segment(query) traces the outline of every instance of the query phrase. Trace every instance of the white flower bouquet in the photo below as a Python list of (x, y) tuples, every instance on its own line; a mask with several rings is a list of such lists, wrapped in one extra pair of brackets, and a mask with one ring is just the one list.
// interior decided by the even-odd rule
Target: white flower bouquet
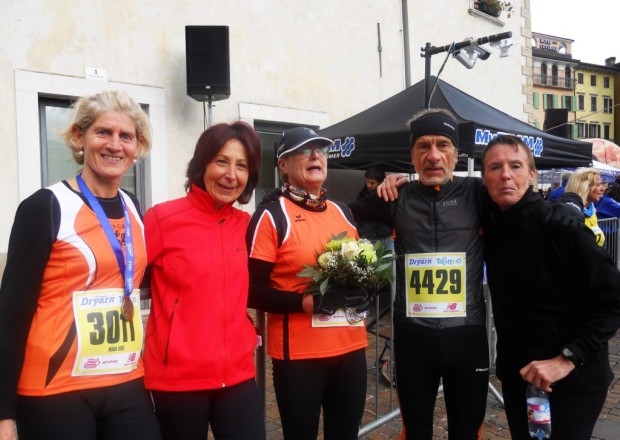
[[(346, 232), (342, 232), (331, 239), (326, 245), (323, 253), (317, 255), (317, 261), (314, 265), (308, 266), (297, 274), (299, 277), (311, 279), (305, 283), (308, 287), (307, 291), (313, 293), (319, 292), (322, 296), (327, 292), (330, 286), (349, 286), (355, 289), (364, 291), (370, 297), (376, 295), (382, 288), (393, 280), (392, 263), (394, 258), (393, 254), (385, 249), (381, 242), (373, 243), (365, 239), (356, 240), (346, 236)], [(346, 310), (347, 320), (354, 311)], [(353, 317), (355, 323), (366, 316), (357, 319)]]

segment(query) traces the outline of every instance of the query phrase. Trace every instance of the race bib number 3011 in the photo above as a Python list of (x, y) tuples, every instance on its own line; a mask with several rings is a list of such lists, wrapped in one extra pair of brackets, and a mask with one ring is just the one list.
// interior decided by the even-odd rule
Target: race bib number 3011
[(407, 254), (405, 260), (405, 270), (407, 281), (406, 292), (407, 317), (428, 317), (437, 318), (460, 317), (466, 316), (466, 258), (465, 253), (425, 253), (421, 254)]
[(129, 322), (124, 318), (122, 313), (123, 289), (105, 289), (92, 291), (78, 291), (73, 294), (73, 310), (77, 329), (78, 343), (77, 355), (72, 374), (74, 376), (124, 373), (136, 369), (142, 346), (143, 336), (142, 322), (139, 312), (140, 308), (139, 291), (134, 289), (130, 297), (136, 311), (135, 318)]

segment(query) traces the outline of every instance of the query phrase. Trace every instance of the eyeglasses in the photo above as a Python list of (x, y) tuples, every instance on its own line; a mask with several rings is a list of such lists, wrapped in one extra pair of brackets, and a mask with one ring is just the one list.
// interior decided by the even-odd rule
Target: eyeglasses
[(302, 148), (298, 149), (293, 152), (292, 152), (291, 156), (296, 155), (298, 155), (306, 157), (310, 157), (313, 152), (315, 152), (320, 156), (326, 156), (329, 150), (329, 146), (319, 146), (317, 147), (310, 147)]

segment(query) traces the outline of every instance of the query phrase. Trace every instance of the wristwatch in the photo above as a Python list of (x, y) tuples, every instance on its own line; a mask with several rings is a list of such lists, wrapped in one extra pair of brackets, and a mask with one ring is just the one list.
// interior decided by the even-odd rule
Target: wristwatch
[(572, 362), (575, 366), (579, 366), (583, 364), (583, 363), (578, 356), (573, 353), (569, 348), (565, 346), (565, 347), (562, 348), (561, 352), (561, 356), (566, 359)]

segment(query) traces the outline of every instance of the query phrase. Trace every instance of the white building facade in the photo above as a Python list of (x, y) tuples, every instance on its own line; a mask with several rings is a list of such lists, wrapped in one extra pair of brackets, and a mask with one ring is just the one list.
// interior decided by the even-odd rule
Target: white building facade
[[(10, 231), (18, 203), (38, 189), (52, 183), (52, 147), (58, 143), (53, 120), (56, 109), (64, 109), (77, 97), (107, 89), (125, 89), (147, 109), (153, 123), (153, 152), (135, 171), (133, 186), (146, 209), (156, 203), (182, 196), (186, 166), (205, 123), (205, 105), (186, 95), (185, 25), (223, 25), (229, 27), (231, 97), (214, 103), (212, 123), (246, 120), (262, 134), (265, 162), (271, 166), (272, 143), (279, 129), (302, 124), (322, 128), (343, 120), (391, 96), (424, 77), (424, 62), (419, 50), (428, 42), (435, 46), (511, 31), (515, 42), (510, 57), (501, 58), (496, 54), (469, 70), (450, 58), (440, 78), (469, 94), (521, 120), (532, 122), (532, 69), (529, 0), (514, 0), (511, 18), (505, 13), (496, 18), (479, 11), (474, 0), (352, 0), (303, 2), (279, 0), (183, 0), (176, 2), (65, 0), (0, 0), (0, 95), (3, 99), (0, 154), (3, 171), (0, 175), (0, 273), (4, 267)], [(260, 187), (273, 187), (275, 177), (267, 168), (261, 176)], [(432, 56), (431, 73), (436, 75), (445, 58), (445, 53)], [(410, 80), (406, 79), (406, 63), (410, 71)], [(407, 35), (409, 52), (405, 53)], [(407, 12), (403, 26), (404, 8)]]

